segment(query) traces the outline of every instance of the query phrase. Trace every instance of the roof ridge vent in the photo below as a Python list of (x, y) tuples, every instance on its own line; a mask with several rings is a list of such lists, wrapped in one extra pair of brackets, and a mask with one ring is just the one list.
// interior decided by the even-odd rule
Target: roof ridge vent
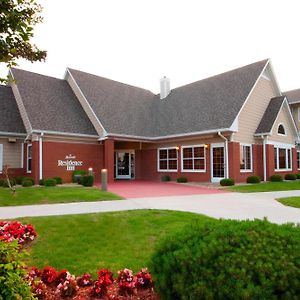
[(164, 77), (160, 79), (160, 99), (165, 99), (170, 93), (170, 79), (165, 76)]

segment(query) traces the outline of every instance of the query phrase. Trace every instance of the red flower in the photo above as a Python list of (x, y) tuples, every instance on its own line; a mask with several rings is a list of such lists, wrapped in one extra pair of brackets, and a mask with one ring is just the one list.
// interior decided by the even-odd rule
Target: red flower
[(41, 276), (42, 281), (46, 284), (51, 284), (55, 282), (57, 278), (58, 274), (56, 270), (52, 267), (50, 266), (46, 266), (43, 270)]

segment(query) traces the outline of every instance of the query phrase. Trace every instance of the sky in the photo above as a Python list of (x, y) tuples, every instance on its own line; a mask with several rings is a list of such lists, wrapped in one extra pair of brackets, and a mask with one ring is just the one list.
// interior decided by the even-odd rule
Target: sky
[[(155, 93), (159, 93), (159, 79), (164, 76), (169, 77), (173, 88), (196, 81), (270, 57), (277, 80), (282, 91), (300, 88), (300, 42), (299, 38), (300, 24), (299, 12), (300, 6), (299, 0), (243, 0), (183, 0), (72, 0), (37, 0), (43, 7), (44, 22), (36, 26), (33, 42), (40, 48), (48, 52), (47, 61), (43, 63), (31, 63), (20, 59), (19, 68), (63, 79), (66, 67), (80, 70), (150, 90)], [(2, 65), (0, 72), (7, 72)]]

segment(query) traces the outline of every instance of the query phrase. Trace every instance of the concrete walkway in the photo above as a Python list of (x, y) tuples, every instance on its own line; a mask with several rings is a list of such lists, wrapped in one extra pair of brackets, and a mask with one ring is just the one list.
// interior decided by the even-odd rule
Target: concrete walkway
[(215, 218), (236, 219), (250, 219), (267, 217), (269, 221), (276, 223), (288, 223), (286, 222), (300, 223), (300, 209), (285, 206), (274, 200), (276, 198), (294, 196), (300, 196), (300, 190), (298, 191), (268, 192), (262, 193), (229, 193), (205, 195), (196, 195), (180, 196), (130, 199), (114, 201), (86, 202), (63, 204), (37, 205), (26, 206), (4, 207), (0, 207), (0, 219), (11, 219), (19, 217), (32, 216), (45, 216), (92, 213), (141, 209), (163, 209), (194, 212), (207, 215)]

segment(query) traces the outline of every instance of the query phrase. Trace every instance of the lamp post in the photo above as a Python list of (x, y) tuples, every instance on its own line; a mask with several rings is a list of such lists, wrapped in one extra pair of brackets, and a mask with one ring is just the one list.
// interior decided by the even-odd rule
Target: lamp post
[(101, 190), (103, 191), (107, 191), (107, 169), (101, 169)]

